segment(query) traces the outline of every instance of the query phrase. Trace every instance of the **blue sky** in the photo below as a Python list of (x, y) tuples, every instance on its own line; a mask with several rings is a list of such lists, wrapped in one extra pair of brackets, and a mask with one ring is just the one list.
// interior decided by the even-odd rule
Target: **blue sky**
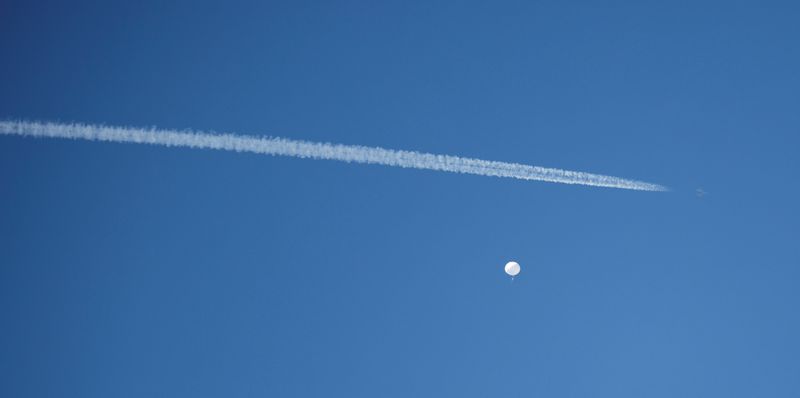
[[(0, 395), (21, 397), (258, 396), (386, 396), (708, 397), (795, 396), (800, 388), (798, 203), (797, 159), (800, 95), (799, 7), (791, 2), (436, 2), (288, 2), (284, 3), (122, 2), (12, 3), (0, 4), (0, 118), (222, 131), (443, 153), (608, 174), (668, 185), (669, 193), (636, 192), (225, 152), (0, 136)], [(501, 269), (510, 258), (522, 263), (523, 273), (511, 284)]]

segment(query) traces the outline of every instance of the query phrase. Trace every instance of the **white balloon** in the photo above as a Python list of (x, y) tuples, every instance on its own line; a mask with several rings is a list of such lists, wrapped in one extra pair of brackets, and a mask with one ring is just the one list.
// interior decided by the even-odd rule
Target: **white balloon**
[(513, 277), (519, 274), (521, 270), (520, 266), (517, 262), (513, 261), (509, 261), (505, 266), (504, 269), (507, 274)]

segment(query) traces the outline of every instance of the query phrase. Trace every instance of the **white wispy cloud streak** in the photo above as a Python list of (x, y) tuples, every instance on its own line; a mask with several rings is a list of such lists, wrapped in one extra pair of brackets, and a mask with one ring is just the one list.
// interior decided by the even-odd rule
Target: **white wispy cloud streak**
[(76, 139), (124, 143), (131, 143), (255, 153), (268, 155), (343, 161), (348, 162), (430, 170), (518, 179), (646, 191), (667, 191), (666, 187), (656, 184), (604, 175), (519, 164), (470, 158), (373, 147), (312, 142), (270, 137), (259, 137), (229, 134), (218, 134), (155, 129), (145, 129), (96, 125), (17, 121), (0, 121), (0, 134), (38, 137)]

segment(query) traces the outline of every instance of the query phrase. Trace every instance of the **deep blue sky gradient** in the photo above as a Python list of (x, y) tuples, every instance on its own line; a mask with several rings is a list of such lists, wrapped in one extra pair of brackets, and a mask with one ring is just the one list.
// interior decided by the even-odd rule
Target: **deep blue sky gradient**
[[(798, 159), (800, 124), (800, 7), (793, 2), (732, 1), (528, 2), (154, 2), (2, 2), (0, 8), (0, 118), (222, 131), (443, 153), (609, 174), (668, 185), (671, 193), (647, 193), (224, 152), (0, 136), (0, 395), (11, 397), (341, 396), (708, 397), (796, 396), (800, 391), (800, 273)], [(510, 258), (522, 263), (523, 273), (511, 284), (501, 269)]]

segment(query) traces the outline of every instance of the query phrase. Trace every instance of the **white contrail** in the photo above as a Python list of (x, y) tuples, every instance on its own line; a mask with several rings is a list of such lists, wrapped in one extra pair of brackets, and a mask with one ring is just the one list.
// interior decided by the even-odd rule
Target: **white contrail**
[(422, 169), (560, 183), (649, 191), (667, 191), (664, 186), (650, 183), (597, 174), (470, 158), (371, 147), (310, 142), (279, 138), (267, 138), (226, 134), (217, 134), (164, 130), (101, 126), (96, 125), (29, 122), (18, 121), (0, 121), (0, 134), (25, 136), (76, 139), (211, 149), (340, 161)]

